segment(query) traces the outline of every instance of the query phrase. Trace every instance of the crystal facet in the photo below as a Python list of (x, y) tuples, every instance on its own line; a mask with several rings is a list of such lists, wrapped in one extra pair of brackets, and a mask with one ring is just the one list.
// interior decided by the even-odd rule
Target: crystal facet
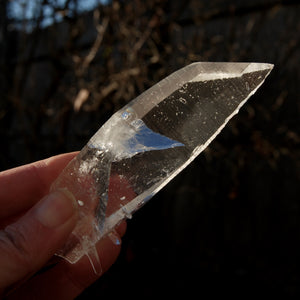
[(222, 129), (231, 118), (259, 87), (272, 69), (274, 65), (259, 63), (211, 63), (194, 63), (172, 74), (139, 96), (113, 115), (96, 133), (78, 155), (68, 165), (53, 184), (51, 189), (67, 188), (75, 197), (79, 204), (79, 220), (74, 230), (58, 254), (74, 264), (85, 254), (89, 256), (92, 264), (98, 263), (94, 245), (105, 235), (109, 234), (124, 218), (128, 218), (191, 162), (196, 156), (200, 154)]

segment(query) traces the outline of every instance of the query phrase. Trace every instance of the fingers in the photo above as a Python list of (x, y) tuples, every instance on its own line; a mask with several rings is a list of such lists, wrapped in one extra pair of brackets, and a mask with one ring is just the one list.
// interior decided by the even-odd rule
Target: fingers
[(31, 275), (41, 268), (53, 255), (57, 249), (61, 246), (76, 224), (77, 218), (77, 207), (75, 199), (68, 193), (64, 191), (57, 191), (57, 192), (47, 195), (15, 223), (8, 226), (0, 232), (0, 294), (11, 285), (29, 275)]
[[(15, 283), (29, 278), (45, 265), (53, 255), (62, 245), (76, 224), (77, 216), (77, 206), (76, 201), (61, 191), (45, 196), (40, 202), (36, 203), (39, 199), (48, 193), (51, 184), (67, 164), (78, 153), (70, 153), (50, 158), (42, 161), (0, 173), (0, 205), (6, 209), (0, 210), (1, 230), (3, 224), (9, 224), (8, 220), (13, 223), (0, 232), (0, 299), (2, 293)], [(14, 293), (10, 296), (18, 295), (25, 300), (25, 292), (30, 300), (36, 295), (45, 295), (41, 298), (73, 299), (100, 276), (94, 273), (87, 257), (83, 257), (77, 264), (73, 265), (63, 261), (45, 272), (40, 272)], [(107, 270), (116, 259), (120, 250), (120, 240), (114, 236), (114, 242), (108, 237), (101, 240), (97, 246), (103, 272)], [(123, 235), (126, 229), (126, 223), (122, 222), (117, 229), (118, 235)]]
[[(95, 274), (87, 257), (85, 256), (77, 263), (72, 265), (62, 260), (57, 265), (38, 276), (34, 277), (14, 293), (7, 299), (33, 299), (34, 297), (38, 299), (54, 299), (58, 300), (73, 299), (81, 293), (89, 286), (101, 276), (101, 274)], [(97, 243), (97, 250), (103, 273), (108, 270), (110, 266), (114, 263), (118, 256), (122, 245), (114, 243), (108, 236)], [(119, 239), (125, 233), (126, 227), (126, 222), (124, 221), (116, 228), (116, 232), (119, 236)]]
[(50, 185), (72, 158), (74, 158), (78, 152), (71, 153), (68, 153), (56, 156), (30, 164), (5, 171), (0, 172), (0, 201), (1, 207), (5, 207), (5, 209), (0, 210), (0, 219), (2, 219), (22, 212), (28, 209), (36, 203), (41, 198), (48, 193)]

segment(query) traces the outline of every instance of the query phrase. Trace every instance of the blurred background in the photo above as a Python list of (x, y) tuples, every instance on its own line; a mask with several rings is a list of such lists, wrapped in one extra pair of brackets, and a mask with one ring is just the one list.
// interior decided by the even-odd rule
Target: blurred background
[(121, 254), (114, 266), (100, 279), (77, 299), (132, 295), (144, 298), (155, 296), (233, 296), (252, 297), (258, 295), (287, 297), (300, 295), (300, 224), (299, 169), (300, 51), (300, 3), (295, 0), (228, 0), (146, 0), (108, 1), (92, 0), (1, 0), (0, 5), (0, 135), (1, 139), (0, 170), (6, 169), (64, 152), (80, 150), (97, 129), (117, 110), (148, 88), (172, 72), (194, 61), (241, 61), (274, 63), (275, 67), (263, 85), (209, 147), (197, 159), (129, 220)]

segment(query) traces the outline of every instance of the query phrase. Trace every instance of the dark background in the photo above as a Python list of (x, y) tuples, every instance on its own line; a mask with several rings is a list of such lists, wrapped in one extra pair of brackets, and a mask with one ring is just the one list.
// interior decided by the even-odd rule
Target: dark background
[[(300, 6), (298, 1), (255, 0), (173, 1), (114, 1), (106, 5), (101, 5), (90, 12), (83, 12), (78, 9), (80, 2), (71, 0), (62, 5), (52, 1), (37, 2), (35, 15), (28, 20), (13, 18), (7, 1), (1, 1), (0, 66), (1, 70), (0, 133), (2, 144), (0, 156), (0, 170), (6, 169), (64, 152), (79, 150), (111, 114), (149, 87), (172, 72), (194, 61), (249, 61), (273, 63), (275, 67), (263, 85), (209, 147), (197, 159), (129, 220), (121, 254), (115, 265), (101, 278), (81, 295), (79, 299), (134, 295), (144, 298), (155, 296), (231, 296), (252, 297), (257, 295), (286, 297), (300, 295), (300, 220), (299, 179), (299, 118)], [(42, 5), (51, 7), (53, 25), (46, 27), (43, 22), (46, 16)]]

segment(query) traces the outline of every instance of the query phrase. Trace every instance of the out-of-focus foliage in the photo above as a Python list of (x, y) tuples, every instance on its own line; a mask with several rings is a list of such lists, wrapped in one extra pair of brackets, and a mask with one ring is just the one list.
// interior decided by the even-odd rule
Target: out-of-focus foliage
[(118, 265), (81, 298), (94, 294), (109, 297), (113, 288), (115, 297), (120, 296), (135, 282), (135, 290), (141, 297), (163, 293), (169, 296), (219, 295), (225, 291), (229, 294), (250, 295), (300, 295), (300, 263), (299, 140), (299, 120), (300, 4), (293, 0), (210, 1), (192, 0), (139, 0), (113, 1), (106, 5), (100, 4), (92, 11), (79, 12), (72, 3), (80, 5), (85, 1), (42, 1), (42, 6), (64, 3), (67, 8), (53, 7), (54, 23), (45, 27), (44, 15), (36, 14), (29, 31), (5, 14), (8, 1), (0, 1), (0, 82), (1, 86), (0, 117), (0, 134), (2, 142), (0, 166), (4, 169), (62, 152), (80, 149), (112, 113), (149, 87), (175, 70), (193, 61), (253, 61), (275, 63), (275, 68), (262, 87), (204, 153), (142, 210), (138, 212), (130, 223), (121, 258)]
[(99, 4), (109, 4), (110, 0), (87, 0), (83, 1), (73, 0), (11, 0), (7, 2), (7, 16), (10, 21), (10, 27), (13, 28), (29, 32), (38, 27), (44, 28), (58, 22), (61, 22), (66, 17), (73, 18), (82, 13), (96, 8)]

